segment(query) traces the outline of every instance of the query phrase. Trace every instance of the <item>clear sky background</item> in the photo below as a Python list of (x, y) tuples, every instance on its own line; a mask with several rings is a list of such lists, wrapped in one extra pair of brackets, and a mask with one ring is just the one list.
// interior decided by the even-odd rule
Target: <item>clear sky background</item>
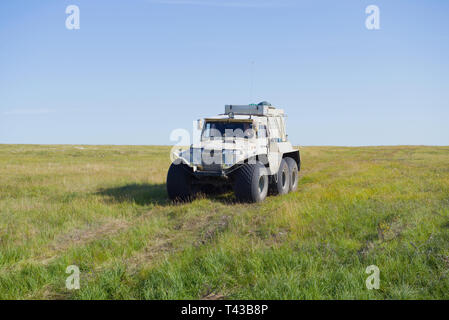
[[(316, 1), (270, 0), (149, 0), (117, 1), (95, 0), (46, 1), (2, 0), (0, 4), (0, 143), (85, 144), (172, 144), (169, 139), (170, 132), (177, 128), (191, 129), (193, 119), (223, 112), (225, 104), (247, 104), (266, 100), (286, 110), (289, 137), (295, 145), (386, 145), (409, 144), (449, 145), (449, 1), (424, 0)], [(365, 9), (370, 3), (380, 7), (380, 30), (366, 30), (365, 25)], [(80, 30), (69, 30), (65, 28), (66, 8), (70, 3), (80, 7)]]

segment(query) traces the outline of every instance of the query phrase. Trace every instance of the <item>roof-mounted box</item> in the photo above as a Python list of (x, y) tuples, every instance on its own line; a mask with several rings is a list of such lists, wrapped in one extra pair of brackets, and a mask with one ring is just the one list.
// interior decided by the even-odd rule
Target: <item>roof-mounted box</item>
[(230, 115), (228, 114), (233, 113), (235, 115), (253, 115), (264, 116), (268, 115), (268, 112), (269, 106), (263, 105), (225, 105), (225, 114)]
[(284, 112), (282, 109), (278, 109), (270, 105), (265, 105), (260, 104), (256, 105), (225, 105), (225, 114), (228, 115), (232, 113), (235, 115), (241, 115), (270, 116), (284, 116)]

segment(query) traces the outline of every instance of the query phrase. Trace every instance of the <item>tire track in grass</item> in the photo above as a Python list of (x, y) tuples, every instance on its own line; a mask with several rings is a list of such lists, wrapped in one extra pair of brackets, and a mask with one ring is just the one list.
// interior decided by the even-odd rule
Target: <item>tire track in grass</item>
[(25, 265), (32, 264), (37, 264), (46, 266), (58, 258), (60, 254), (74, 247), (78, 247), (108, 236), (117, 234), (126, 229), (131, 225), (126, 220), (113, 219), (93, 228), (88, 226), (86, 227), (73, 229), (70, 232), (59, 235), (56, 240), (53, 241), (41, 249), (41, 252), (46, 252), (39, 255), (28, 258), (11, 265), (0, 269), (0, 274), (9, 272), (20, 271)]
[[(211, 201), (199, 200), (203, 202), (193, 208), (189, 206), (169, 206), (150, 211), (142, 215), (131, 223), (120, 220), (114, 220), (101, 225), (93, 230), (77, 229), (62, 235), (48, 246), (56, 253), (22, 261), (12, 269), (2, 276), (15, 277), (32, 264), (36, 268), (41, 268), (45, 275), (41, 277), (42, 289), (24, 289), (24, 293), (19, 293), (18, 297), (38, 298), (70, 298), (71, 294), (66, 293), (63, 281), (58, 278), (65, 277), (63, 268), (57, 275), (48, 274), (54, 269), (66, 264), (65, 260), (71, 260), (85, 249), (88, 254), (88, 261), (83, 258), (79, 262), (81, 267), (85, 262), (92, 262), (90, 272), (82, 272), (81, 276), (84, 283), (96, 280), (97, 276), (106, 271), (119, 261), (124, 262), (126, 266), (126, 273), (131, 276), (138, 272), (142, 266), (147, 266), (156, 263), (165, 256), (192, 246), (198, 247), (211, 242), (222, 232), (226, 231), (232, 216), (239, 211), (219, 203), (211, 208)], [(94, 262), (89, 260), (98, 253), (99, 248), (104, 246), (108, 252), (106, 260)], [(131, 250), (126, 252), (119, 251), (122, 246)], [(205, 215), (202, 207), (208, 207), (209, 212)], [(140, 246), (135, 246), (136, 243), (144, 245)]]
[(129, 227), (130, 223), (128, 221), (117, 219), (105, 223), (94, 229), (90, 228), (81, 228), (75, 229), (68, 233), (58, 236), (57, 240), (50, 244), (50, 247), (54, 253), (54, 255), (37, 258), (38, 262), (44, 265), (47, 265), (57, 258), (59, 253), (64, 252), (70, 248), (73, 247), (81, 246), (96, 240), (119, 233)]

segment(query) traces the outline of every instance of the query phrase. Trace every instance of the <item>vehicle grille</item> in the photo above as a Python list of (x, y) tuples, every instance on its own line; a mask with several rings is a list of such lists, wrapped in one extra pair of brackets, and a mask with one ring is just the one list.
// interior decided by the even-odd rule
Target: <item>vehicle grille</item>
[(206, 164), (203, 158), (202, 161), (202, 165), (203, 171), (221, 171), (222, 169), (222, 151), (220, 150), (203, 150), (203, 153), (207, 156), (205, 157), (209, 157), (214, 160), (214, 163), (210, 164), (211, 163)]

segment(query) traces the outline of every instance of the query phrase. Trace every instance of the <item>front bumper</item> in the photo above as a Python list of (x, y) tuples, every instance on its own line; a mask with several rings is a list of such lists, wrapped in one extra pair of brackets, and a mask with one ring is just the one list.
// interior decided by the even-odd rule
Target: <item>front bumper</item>
[(219, 171), (198, 171), (198, 170), (193, 172), (193, 175), (197, 177), (227, 177), (227, 173), (223, 170)]

